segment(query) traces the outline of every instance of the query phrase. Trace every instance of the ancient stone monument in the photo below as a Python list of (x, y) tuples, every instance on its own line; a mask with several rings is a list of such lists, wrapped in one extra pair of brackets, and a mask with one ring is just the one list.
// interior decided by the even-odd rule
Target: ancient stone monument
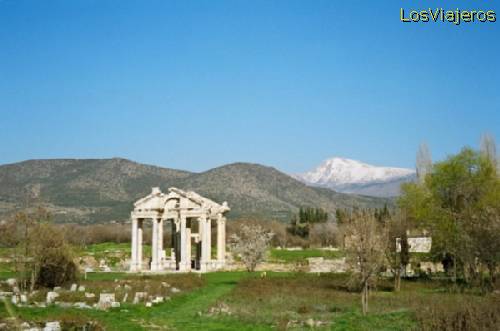
[[(225, 226), (226, 220), (224, 214), (230, 210), (226, 202), (221, 205), (194, 192), (188, 192), (175, 188), (169, 188), (168, 194), (162, 193), (159, 188), (153, 188), (151, 194), (134, 203), (134, 209), (131, 214), (132, 224), (132, 243), (130, 271), (135, 272), (146, 270), (155, 271), (172, 271), (176, 270), (185, 272), (194, 269), (203, 272), (219, 269), (225, 265)], [(149, 265), (143, 265), (143, 230), (146, 222), (152, 222), (152, 240), (151, 259)], [(164, 222), (170, 222), (172, 234), (172, 248), (171, 255), (167, 257), (163, 247), (163, 234)], [(217, 232), (217, 246), (216, 260), (212, 259), (211, 250), (211, 235), (212, 221), (216, 222)]]

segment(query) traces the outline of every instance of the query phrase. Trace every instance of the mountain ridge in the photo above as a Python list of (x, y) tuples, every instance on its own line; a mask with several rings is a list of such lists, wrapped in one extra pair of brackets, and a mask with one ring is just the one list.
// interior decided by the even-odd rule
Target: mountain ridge
[(188, 190), (193, 190), (216, 201), (228, 201), (231, 208), (229, 218), (252, 218), (273, 219), (285, 221), (302, 206), (314, 206), (323, 208), (333, 214), (336, 208), (349, 208), (354, 206), (369, 207), (381, 207), (388, 200), (339, 193), (331, 190), (311, 187), (272, 167), (251, 163), (238, 162), (224, 165), (198, 173), (143, 164), (121, 158), (109, 159), (59, 159), (29, 160), (0, 166), (0, 217), (6, 217), (16, 211), (24, 209), (28, 205), (42, 205), (51, 212), (57, 222), (89, 223), (127, 220), (134, 201), (148, 194), (153, 186), (159, 186), (163, 191), (173, 186)]
[(346, 158), (334, 157), (326, 160), (312, 170), (301, 174), (292, 174), (293, 177), (309, 185), (329, 188), (344, 193), (362, 194), (371, 196), (388, 197), (397, 196), (399, 192), (400, 183), (411, 181), (415, 178), (415, 172), (413, 169), (393, 167), (384, 167), (371, 165), (363, 162)]

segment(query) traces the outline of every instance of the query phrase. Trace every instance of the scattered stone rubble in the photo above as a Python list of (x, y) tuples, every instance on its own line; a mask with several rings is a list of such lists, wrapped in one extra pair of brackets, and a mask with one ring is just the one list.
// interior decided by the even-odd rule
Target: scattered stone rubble
[(48, 291), (46, 297), (46, 302), (47, 304), (51, 304), (54, 303), (56, 298), (59, 297), (59, 293), (58, 293), (54, 291)]
[(116, 308), (120, 307), (120, 303), (115, 300), (115, 294), (113, 293), (100, 293), (100, 295), (98, 303), (96, 304), (96, 308), (102, 310), (106, 310), (110, 308)]
[(223, 302), (220, 302), (215, 305), (208, 310), (208, 316), (219, 315), (231, 315), (232, 313), (228, 305)]
[(304, 327), (308, 329), (312, 329), (324, 327), (330, 323), (322, 321), (316, 320), (312, 318), (310, 318), (304, 321), (294, 320), (292, 320), (288, 321), (286, 328), (287, 329), (293, 329), (297, 328), (304, 329)]
[(60, 322), (56, 321), (54, 322), (48, 322), (46, 323), (44, 328), (43, 331), (61, 331), (61, 327)]
[(328, 272), (338, 273), (347, 272), (347, 264), (345, 258), (333, 259), (325, 259), (322, 257), (313, 257), (311, 258), (307, 258), (309, 269), (308, 271), (312, 273), (330, 273)]
[(29, 331), (62, 331), (61, 323), (58, 321), (48, 321), (43, 324), (43, 326), (40, 326), (40, 324), (31, 324), (27, 322), (23, 322), (16, 326), (15, 322), (9, 323), (0, 323), (0, 330), (13, 330), (14, 327), (16, 330)]
[(148, 293), (146, 292), (136, 292), (133, 300), (133, 304), (137, 304), (141, 302), (143, 302), (147, 299)]
[(93, 308), (84, 302), (75, 302), (73, 305), (74, 308), (85, 309), (90, 309)]
[[(45, 302), (30, 302), (30, 298), (39, 291), (35, 291), (30, 294), (20, 292), (16, 280), (12, 278), (5, 281), (4, 283), (11, 287), (13, 291), (4, 291), (0, 292), (0, 298), (8, 298), (14, 305), (21, 306), (28, 306), (29, 304), (33, 307), (39, 307), (43, 308), (49, 305), (54, 305), (64, 308), (94, 309), (106, 310), (112, 308), (120, 308), (121, 304), (126, 303), (132, 297), (132, 303), (137, 304), (141, 303), (148, 307), (170, 300), (170, 297), (164, 295), (167, 291), (175, 294), (181, 292), (181, 290), (172, 286), (166, 282), (161, 282), (162, 295), (148, 293), (150, 289), (149, 285), (145, 286), (146, 291), (141, 291), (133, 292), (133, 287), (126, 282), (120, 284), (119, 280), (114, 281), (119, 284), (112, 288), (113, 292), (103, 292), (99, 293), (87, 292), (85, 286), (74, 283), (67, 289), (60, 287), (54, 287), (52, 291), (46, 291)], [(82, 296), (83, 300), (74, 302), (57, 301), (66, 292), (82, 292)], [(94, 304), (89, 304), (88, 298), (91, 301), (95, 300), (96, 296), (100, 299)], [(121, 303), (117, 299), (117, 293), (121, 299)], [(49, 328), (54, 327), (49, 324)]]
[(10, 278), (5, 281), (7, 285), (11, 287), (12, 288), (16, 286), (17, 284), (17, 282), (15, 278)]

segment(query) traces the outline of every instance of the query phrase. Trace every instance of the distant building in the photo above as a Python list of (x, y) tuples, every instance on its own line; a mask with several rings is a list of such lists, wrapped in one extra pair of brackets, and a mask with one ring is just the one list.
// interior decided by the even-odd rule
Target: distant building
[[(431, 251), (432, 243), (432, 237), (426, 236), (420, 236), (418, 237), (408, 237), (409, 252), (414, 253), (428, 253)], [(396, 246), (397, 252), (401, 252), (401, 238), (396, 238)]]

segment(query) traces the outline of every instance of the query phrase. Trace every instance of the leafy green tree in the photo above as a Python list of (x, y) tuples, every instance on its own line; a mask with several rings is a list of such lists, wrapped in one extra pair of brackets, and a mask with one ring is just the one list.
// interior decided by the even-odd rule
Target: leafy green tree
[(498, 229), (500, 202), (498, 193), (500, 189), (500, 184), (495, 165), (491, 158), (469, 148), (464, 148), (460, 153), (434, 165), (431, 173), (427, 175), (423, 183), (406, 184), (402, 186), (402, 195), (398, 202), (400, 206), (416, 225), (430, 230), (433, 238), (432, 252), (434, 256), (441, 259), (456, 281), (459, 275), (466, 281), (477, 279), (482, 279), (481, 265), (486, 265), (491, 271), (488, 276), (494, 278), (497, 270), (492, 265), (498, 265)]
[(401, 276), (404, 272), (409, 262), (409, 249), (407, 233), (408, 226), (406, 216), (399, 211), (389, 216), (391, 216), (384, 224), (386, 230), (387, 238), (385, 249), (386, 259), (394, 277), (394, 290), (399, 292), (401, 283)]

